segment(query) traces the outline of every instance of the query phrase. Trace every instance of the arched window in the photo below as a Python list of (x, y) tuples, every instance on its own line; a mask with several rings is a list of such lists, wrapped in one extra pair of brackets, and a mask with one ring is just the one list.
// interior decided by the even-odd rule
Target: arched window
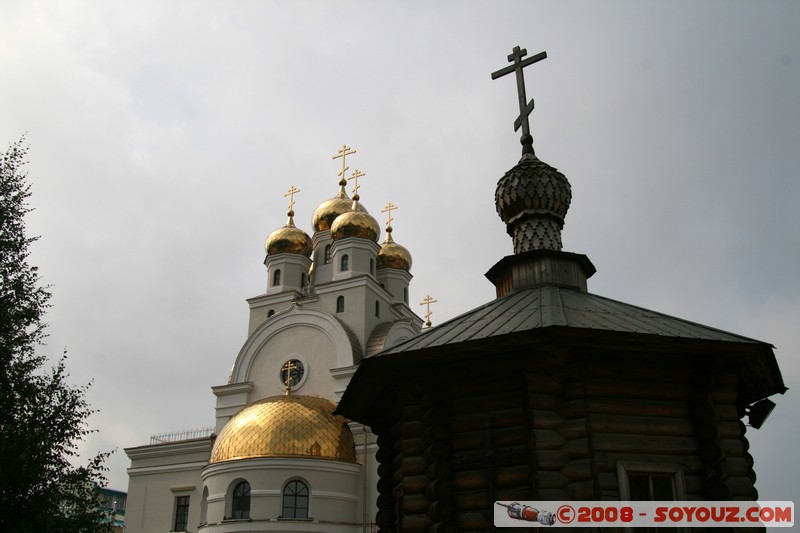
[(340, 271), (348, 271), (349, 269), (349, 256), (346, 254), (341, 257), (341, 260)]
[(338, 296), (336, 302), (336, 313), (340, 313), (344, 312), (344, 306), (345, 302), (344, 300), (344, 296)]
[(281, 281), (281, 273), (280, 269), (278, 269), (274, 271), (273, 277), (273, 281), (272, 285), (275, 286), (280, 285)]
[(324, 251), (324, 263), (326, 264), (330, 263), (332, 259), (331, 256), (331, 245), (326, 245)]
[(374, 259), (370, 258), (369, 263), (369, 269), (371, 274), (374, 274), (374, 268), (375, 262), (374, 264)]
[(206, 486), (203, 491), (202, 496), (201, 503), (200, 524), (207, 524), (207, 514), (208, 492), (208, 487)]
[(283, 487), (283, 493), (282, 518), (289, 518), (304, 519), (308, 518), (309, 504), (309, 490), (307, 485), (303, 482), (299, 480), (291, 480)]
[(380, 306), (379, 301), (376, 300), (375, 303), (375, 316), (379, 318), (380, 318)]
[(235, 487), (232, 494), (231, 519), (245, 519), (250, 517), (250, 484), (245, 481), (241, 481)]

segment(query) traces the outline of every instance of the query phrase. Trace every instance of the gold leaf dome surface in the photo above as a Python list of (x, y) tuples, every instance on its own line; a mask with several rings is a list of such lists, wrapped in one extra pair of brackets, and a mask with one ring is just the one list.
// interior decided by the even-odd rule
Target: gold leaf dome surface
[(406, 271), (410, 270), (412, 263), (412, 258), (410, 252), (404, 247), (394, 242), (391, 237), (391, 233), (388, 233), (387, 239), (382, 245), (377, 257), (377, 268), (388, 268), (401, 269)]
[(300, 457), (330, 459), (352, 463), (357, 463), (353, 437), (344, 418), (331, 414), (336, 405), (322, 397), (287, 395), (266, 398), (246, 407), (229, 420), (215, 440), (209, 462), (213, 463), (241, 459), (272, 457)]
[[(354, 202), (343, 193), (336, 197), (331, 198), (321, 203), (314, 212), (312, 218), (312, 227), (315, 232), (327, 230), (331, 229), (336, 218), (352, 209)], [(356, 209), (362, 211), (366, 212), (366, 209), (360, 204), (356, 204)]]
[(312, 244), (311, 239), (302, 229), (296, 228), (290, 216), (287, 225), (272, 232), (268, 237), (265, 243), (265, 247), (267, 254), (292, 253), (310, 257), (312, 250)]
[[(380, 235), (380, 226), (376, 220), (365, 211), (350, 211), (343, 214), (336, 218), (331, 228), (332, 239), (337, 240), (352, 237), (356, 237), (370, 240), (377, 242)], [(356, 201), (356, 206), (361, 206)]]

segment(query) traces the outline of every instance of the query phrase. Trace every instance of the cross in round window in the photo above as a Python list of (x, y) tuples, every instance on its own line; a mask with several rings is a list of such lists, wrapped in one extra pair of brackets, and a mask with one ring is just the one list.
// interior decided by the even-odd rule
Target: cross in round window
[(290, 392), (292, 388), (296, 386), (303, 378), (305, 369), (303, 363), (299, 360), (295, 359), (291, 359), (282, 365), (280, 372), (280, 376), (281, 382), (285, 385), (287, 392)]

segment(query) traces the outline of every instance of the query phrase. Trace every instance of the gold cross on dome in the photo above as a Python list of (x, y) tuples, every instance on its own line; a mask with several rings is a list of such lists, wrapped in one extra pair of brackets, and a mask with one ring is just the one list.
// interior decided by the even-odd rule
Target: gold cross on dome
[(350, 180), (354, 180), (354, 184), (353, 191), (354, 199), (356, 199), (355, 197), (358, 193), (359, 186), (358, 183), (358, 178), (363, 176), (366, 174), (355, 168), (352, 174), (349, 178), (346, 179)]
[(426, 320), (425, 325), (426, 328), (430, 328), (431, 326), (430, 316), (433, 314), (430, 310), (430, 305), (438, 302), (429, 295), (426, 296), (420, 304), (421, 305), (426, 305), (426, 313), (424, 316)]
[(337, 155), (332, 156), (332, 159), (342, 158), (342, 169), (337, 175), (344, 179), (345, 179), (345, 173), (349, 168), (345, 163), (347, 155), (351, 155), (356, 153), (356, 150), (352, 150), (352, 148), (348, 147), (344, 144), (343, 144), (341, 149), (337, 151)]
[(284, 197), (288, 197), (290, 198), (290, 202), (288, 208), (289, 211), (292, 211), (294, 203), (295, 203), (293, 199), (293, 195), (301, 191), (292, 185), (285, 195), (284, 196)]
[(286, 372), (285, 385), (285, 395), (289, 395), (291, 391), (292, 371), (298, 367), (290, 360), (281, 367), (281, 372)]
[(388, 202), (385, 207), (381, 212), (383, 213), (387, 213), (387, 219), (386, 224), (388, 228), (393, 220), (391, 216), (391, 212), (392, 210), (396, 210), (399, 208), (390, 202)]

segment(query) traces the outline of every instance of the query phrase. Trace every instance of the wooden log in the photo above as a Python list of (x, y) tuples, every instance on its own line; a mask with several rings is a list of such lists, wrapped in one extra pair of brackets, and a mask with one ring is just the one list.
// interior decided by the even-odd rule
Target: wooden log
[(391, 447), (381, 446), (383, 447), (379, 447), (376, 453), (376, 460), (381, 463), (392, 464), (394, 460), (395, 454)]
[(553, 379), (553, 375), (551, 375), (534, 372), (526, 374), (525, 379), (528, 390), (538, 394), (558, 392), (561, 386), (557, 379)]
[(559, 471), (571, 480), (576, 481), (582, 481), (588, 479), (592, 479), (592, 460), (587, 458), (588, 459), (574, 460), (569, 462)]
[(455, 520), (459, 531), (488, 531), (492, 529), (493, 525), (493, 515), (487, 510), (485, 514), (489, 516), (484, 516), (484, 513), (477, 511), (473, 511), (455, 512)]
[(533, 427), (537, 429), (555, 429), (564, 422), (564, 417), (552, 411), (544, 410), (533, 410), (531, 414), (533, 421)]
[(560, 449), (568, 441), (555, 430), (547, 430), (535, 429), (533, 432), (537, 450)]
[(401, 532), (408, 533), (427, 533), (433, 524), (427, 514), (405, 514), (402, 518), (400, 529)]
[(430, 481), (425, 475), (416, 475), (402, 478), (402, 479), (396, 488), (402, 490), (406, 495), (418, 493), (423, 493), (426, 489)]
[[(616, 379), (604, 379), (596, 378), (586, 383), (586, 396), (593, 397), (618, 397), (630, 399), (634, 398), (664, 400), (679, 400), (689, 398), (689, 384), (666, 383), (657, 381), (650, 382), (646, 381), (631, 381)], [(581, 391), (578, 397), (583, 396)]]
[(586, 501), (595, 499), (594, 492), (594, 481), (581, 481), (579, 482), (573, 482), (566, 486), (565, 490), (571, 499)]
[(570, 440), (578, 439), (586, 437), (586, 419), (582, 418), (567, 420), (558, 427), (557, 430), (565, 439)]
[[(481, 451), (485, 449), (487, 445), (486, 441), (487, 437), (486, 431), (476, 432), (454, 434), (451, 440), (452, 451), (459, 451), (472, 450)], [(519, 444), (524, 444), (528, 441), (529, 431), (523, 427), (491, 431), (492, 446), (499, 447), (511, 446)]]
[(414, 456), (419, 455), (421, 456), (428, 444), (421, 438), (415, 437), (413, 438), (403, 439), (399, 439), (401, 451), (404, 456)]
[(439, 460), (429, 464), (425, 473), (430, 479), (450, 478), (452, 476), (453, 468), (452, 464), (448, 461), (443, 460)]
[(734, 496), (742, 497), (753, 496), (755, 492), (755, 488), (752, 480), (746, 476), (730, 476), (724, 481)]
[(517, 392), (508, 392), (504, 393), (500, 393), (454, 399), (447, 399), (446, 404), (449, 413), (453, 416), (461, 415), (478, 412), (489, 412), (500, 411), (517, 407), (524, 404), (525, 399), (524, 394)]
[(433, 480), (426, 488), (425, 493), (427, 498), (432, 501), (436, 501), (449, 498), (453, 495), (453, 482), (449, 479), (443, 478)]
[(720, 387), (713, 389), (710, 393), (711, 397), (715, 404), (735, 404), (737, 400), (738, 396), (738, 392), (736, 388), (732, 387)]
[(603, 378), (618, 379), (622, 376), (635, 376), (637, 380), (644, 381), (685, 384), (689, 382), (693, 376), (691, 365), (685, 366), (672, 363), (666, 364), (643, 364), (634, 360), (610, 360), (603, 357), (602, 361), (589, 361), (586, 367), (586, 375), (588, 379)]
[(433, 462), (444, 459), (448, 458), (450, 456), (450, 452), (449, 447), (443, 442), (434, 442), (429, 446), (427, 447), (423, 453), (423, 457), (429, 462)]
[(401, 468), (404, 476), (413, 476), (423, 474), (425, 474), (429, 463), (421, 456), (403, 457)]
[(752, 470), (745, 459), (741, 457), (726, 457), (723, 466), (728, 476), (740, 476), (747, 477)]
[(569, 462), (569, 458), (559, 450), (538, 450), (536, 453), (536, 463), (537, 469), (544, 470), (559, 470)]
[(594, 436), (598, 433), (610, 433), (652, 435), (691, 436), (695, 433), (694, 423), (690, 419), (644, 416), (622, 415), (597, 413), (590, 415), (589, 420), (591, 430)]
[(714, 407), (718, 420), (723, 421), (736, 421), (740, 420), (738, 408), (732, 404), (715, 404)]
[[(679, 455), (690, 455), (698, 453), (699, 447), (697, 439), (690, 437), (656, 436), (621, 434), (601, 434), (593, 436), (592, 444), (595, 451), (616, 452), (668, 454)], [(561, 449), (569, 457), (572, 446), (587, 445), (578, 441), (571, 441)]]
[(704, 465), (699, 456), (695, 455), (652, 454), (646, 453), (627, 453), (605, 452), (596, 452), (594, 458), (595, 469), (599, 472), (606, 472), (616, 474), (618, 461), (625, 461), (643, 463), (680, 465), (687, 471), (699, 472)]
[(452, 499), (456, 515), (457, 514), (462, 511), (466, 511), (479, 509), (483, 509), (489, 507), (493, 504), (487, 491), (466, 491), (464, 492), (458, 492), (454, 493)]
[[(601, 398), (591, 397), (586, 399), (587, 408), (591, 414), (599, 413), (629, 415), (644, 415), (658, 417), (688, 418), (690, 411), (689, 404), (685, 401), (651, 399), (647, 400), (636, 400), (621, 398)], [(559, 410), (566, 416), (566, 412), (583, 407), (579, 405), (565, 406)], [(574, 404), (583, 402), (570, 402)], [(579, 409), (577, 413), (583, 413)]]
[(737, 457), (743, 457), (746, 451), (744, 441), (747, 439), (720, 439), (719, 444), (726, 456)]
[(736, 422), (724, 421), (719, 422), (718, 429), (720, 437), (724, 439), (727, 438), (735, 439), (740, 438), (745, 434), (746, 429), (743, 423), (737, 420)]
[(402, 425), (400, 431), (402, 438), (406, 439), (411, 438), (421, 437), (424, 429), (421, 421), (417, 420), (406, 420)]
[(561, 401), (557, 396), (550, 394), (534, 393), (532, 392), (527, 395), (528, 399), (528, 406), (530, 409), (555, 410)]
[(428, 533), (457, 533), (458, 529), (457, 525), (454, 520), (454, 516), (452, 518), (434, 523), (429, 530)]
[(540, 491), (546, 489), (565, 489), (570, 484), (571, 480), (561, 472), (539, 470), (536, 472), (539, 483), (537, 487)]
[(564, 501), (570, 499), (566, 491), (562, 489), (538, 488), (539, 498), (542, 501)]
[[(490, 473), (488, 468), (454, 472), (453, 477), (453, 488), (455, 492), (483, 489), (489, 486), (489, 477)], [(516, 465), (497, 468), (493, 468), (495, 487), (505, 487), (523, 485), (528, 485), (531, 473), (525, 465)]]
[(420, 493), (421, 494), (405, 494), (402, 499), (402, 507), (404, 514), (415, 513), (426, 513), (430, 504), (429, 500), (427, 499), (425, 495)]
[(493, 428), (524, 426), (529, 422), (525, 412), (522, 408), (516, 407), (516, 408), (490, 412), (474, 412), (452, 417), (448, 422), (452, 433), (457, 433), (473, 431), (484, 430), (488, 421)]
[(604, 472), (602, 473), (598, 473), (598, 484), (601, 490), (609, 493), (613, 492), (618, 493), (619, 489), (619, 479), (616, 473), (608, 473)]

